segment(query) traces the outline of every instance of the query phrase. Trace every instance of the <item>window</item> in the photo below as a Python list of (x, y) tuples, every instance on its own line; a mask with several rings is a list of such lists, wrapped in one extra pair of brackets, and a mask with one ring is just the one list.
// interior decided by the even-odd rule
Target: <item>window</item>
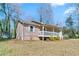
[(30, 26), (30, 32), (33, 32), (33, 26)]
[(29, 31), (32, 32), (34, 32), (35, 31), (35, 27), (34, 26), (30, 26), (30, 27)]

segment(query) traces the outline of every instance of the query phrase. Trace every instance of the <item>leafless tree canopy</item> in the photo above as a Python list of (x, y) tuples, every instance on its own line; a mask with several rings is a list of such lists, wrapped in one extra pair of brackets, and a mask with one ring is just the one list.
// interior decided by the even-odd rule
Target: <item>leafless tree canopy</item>
[(38, 9), (38, 13), (40, 18), (40, 22), (49, 24), (52, 20), (53, 19), (53, 15), (52, 8), (51, 4), (41, 4), (40, 8)]

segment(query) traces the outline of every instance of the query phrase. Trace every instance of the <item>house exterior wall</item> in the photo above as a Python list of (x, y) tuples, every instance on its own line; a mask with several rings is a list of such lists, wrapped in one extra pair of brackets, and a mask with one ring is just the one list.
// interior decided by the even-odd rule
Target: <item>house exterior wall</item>
[(26, 25), (19, 23), (18, 22), (16, 33), (17, 31), (17, 36), (16, 37), (17, 39), (28, 40), (39, 40), (38, 34), (40, 33), (37, 33), (41, 30), (36, 26), (35, 27), (35, 31), (34, 32), (30, 32), (28, 27), (31, 25)]
[(23, 27), (21, 23), (18, 23), (17, 25), (16, 34), (16, 38), (19, 39), (24, 39), (22, 38), (23, 34)]

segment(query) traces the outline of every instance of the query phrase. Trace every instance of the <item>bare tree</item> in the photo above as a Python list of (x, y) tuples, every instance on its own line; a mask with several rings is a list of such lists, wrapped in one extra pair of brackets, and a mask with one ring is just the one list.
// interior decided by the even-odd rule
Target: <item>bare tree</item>
[(77, 21), (78, 25), (77, 26), (79, 30), (79, 4), (75, 4), (77, 5), (76, 13), (77, 15)]
[(52, 21), (53, 17), (52, 7), (51, 4), (41, 4), (40, 8), (38, 9), (39, 19), (40, 17), (40, 22), (47, 24), (48, 24)]
[[(45, 27), (44, 29), (45, 24), (48, 24), (52, 21), (53, 17), (52, 12), (52, 8), (51, 4), (41, 4), (40, 8), (38, 9), (39, 19), (40, 17), (39, 21), (44, 25), (42, 25), (42, 29), (40, 30), (44, 31), (42, 33), (44, 36), (44, 33)], [(42, 38), (44, 41), (44, 37)]]
[(79, 3), (74, 4), (76, 5), (76, 11), (77, 21), (77, 25), (76, 23), (77, 27), (77, 34), (79, 39)]
[[(0, 4), (1, 8), (0, 11), (5, 15), (4, 19), (5, 17), (5, 26), (3, 27), (6, 27), (6, 33), (7, 31), (10, 35), (11, 25), (10, 21), (13, 21), (14, 23), (14, 27), (15, 31), (13, 32), (16, 32), (16, 27), (15, 29), (16, 25), (16, 21), (20, 19), (20, 15), (19, 17), (20, 13), (19, 9), (20, 11), (20, 9), (18, 5), (19, 4), (14, 4), (6, 3), (2, 3)], [(16, 35), (15, 34), (15, 36), (16, 36)], [(9, 35), (9, 37), (10, 37), (10, 36)]]
[(4, 3), (1, 3), (0, 6), (1, 7), (0, 12), (1, 12), (5, 15), (4, 20), (5, 18), (4, 22), (5, 20), (5, 25), (4, 28), (5, 26), (4, 33), (5, 31), (8, 35), (9, 33), (9, 38), (10, 36), (10, 18), (9, 11), (8, 4)]
[(11, 13), (11, 19), (14, 23), (14, 36), (16, 39), (16, 31), (17, 21), (22, 19), (20, 18), (21, 14), (21, 10), (19, 4), (13, 4), (15, 3), (11, 4), (10, 3)]

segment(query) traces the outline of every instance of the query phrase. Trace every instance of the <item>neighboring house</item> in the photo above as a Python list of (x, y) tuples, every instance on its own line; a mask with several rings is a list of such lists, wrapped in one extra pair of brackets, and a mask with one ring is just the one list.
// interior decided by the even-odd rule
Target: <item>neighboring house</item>
[(17, 26), (16, 33), (17, 33), (16, 37), (17, 39), (28, 40), (40, 40), (38, 39), (43, 37), (47, 38), (51, 36), (59, 36), (59, 31), (60, 33), (59, 27), (56, 26), (56, 25), (42, 24), (40, 22), (32, 21), (22, 22), (24, 21), (18, 21)]

